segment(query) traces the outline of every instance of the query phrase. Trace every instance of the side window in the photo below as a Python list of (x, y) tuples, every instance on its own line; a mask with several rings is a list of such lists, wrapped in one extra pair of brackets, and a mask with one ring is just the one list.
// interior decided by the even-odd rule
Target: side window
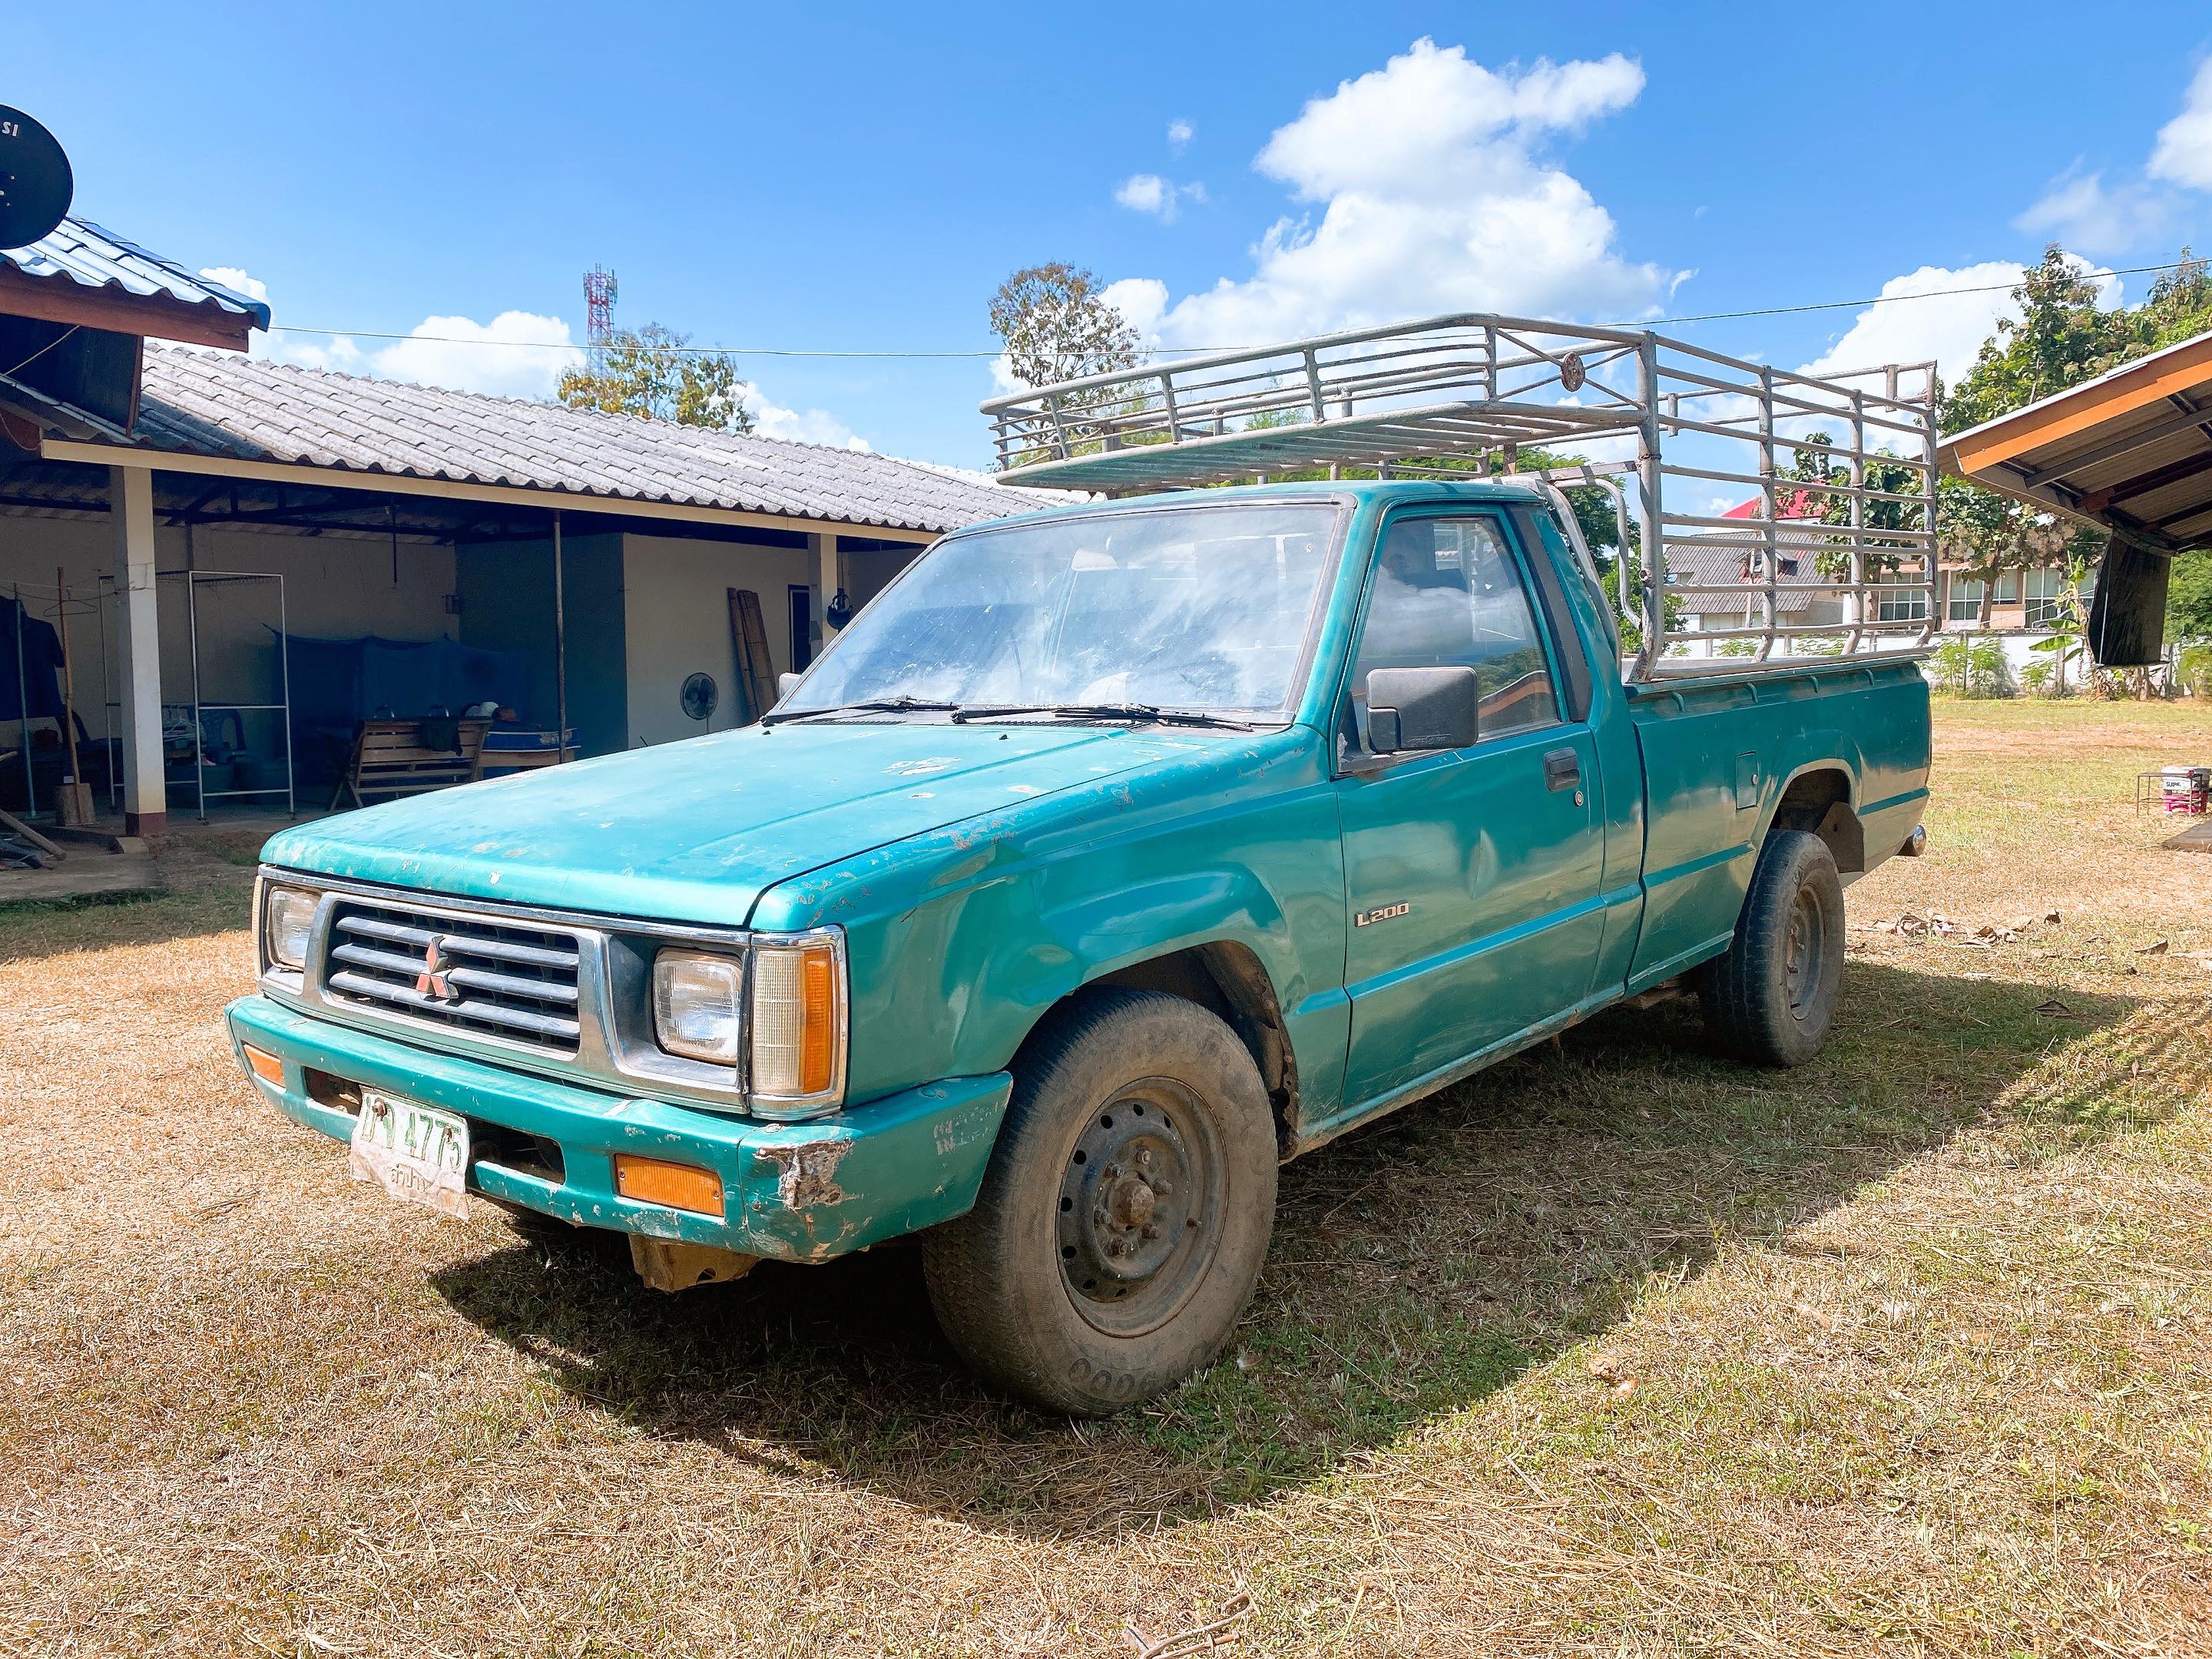
[(1367, 745), (1367, 676), (1376, 668), (1466, 665), (1475, 669), (1481, 691), (1478, 726), (1484, 739), (1560, 723), (1559, 702), (1525, 576), (1496, 521), (1487, 517), (1401, 519), (1385, 529), (1351, 681), (1351, 717), (1345, 739), (1357, 750)]

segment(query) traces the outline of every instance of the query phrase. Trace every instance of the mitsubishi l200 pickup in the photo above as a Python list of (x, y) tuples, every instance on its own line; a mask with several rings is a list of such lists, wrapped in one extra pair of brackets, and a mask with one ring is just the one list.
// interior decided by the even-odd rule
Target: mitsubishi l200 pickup
[[(456, 1214), (476, 1200), (625, 1234), (646, 1282), (670, 1291), (733, 1277), (761, 1260), (806, 1265), (918, 1234), (930, 1296), (951, 1342), (994, 1384), (1054, 1411), (1103, 1413), (1173, 1386), (1218, 1353), (1254, 1291), (1268, 1247), (1279, 1164), (1644, 991), (1693, 988), (1715, 1042), (1751, 1064), (1801, 1065), (1821, 1048), (1843, 979), (1845, 885), (1918, 841), (1930, 757), (1928, 690), (1916, 662), (1931, 614), (1933, 450), (1925, 384), (1788, 376), (1641, 334), (1465, 316), (1082, 381), (989, 404), (1009, 477), (1107, 491), (1149, 489), (974, 526), (941, 539), (872, 602), (755, 726), (453, 789), (289, 829), (267, 843), (255, 898), (260, 983), (227, 1013), (246, 1076), (290, 1118), (347, 1143), (356, 1175)], [(1487, 476), (1538, 436), (1558, 447), (1626, 433), (1635, 460)], [(1624, 612), (1616, 611), (1563, 482), (1610, 499)], [(1782, 517), (1777, 447), (1817, 449), (1826, 517)], [(1684, 475), (1759, 492), (1750, 518), (1668, 506)]]

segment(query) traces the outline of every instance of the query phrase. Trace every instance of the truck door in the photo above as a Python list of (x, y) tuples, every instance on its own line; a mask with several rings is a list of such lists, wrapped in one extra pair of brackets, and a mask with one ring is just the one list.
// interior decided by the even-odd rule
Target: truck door
[[(1352, 1018), (1345, 1097), (1349, 1105), (1392, 1095), (1571, 1008), (1588, 997), (1602, 935), (1603, 831), (1585, 673), (1577, 711), (1562, 684), (1558, 646), (1536, 602), (1528, 558), (1504, 514), (1463, 510), (1395, 515), (1380, 537), (1340, 731), (1339, 795), (1349, 916), (1346, 976)], [(1462, 750), (1376, 756), (1366, 746), (1366, 675), (1378, 667), (1465, 665), (1478, 671), (1480, 740)]]

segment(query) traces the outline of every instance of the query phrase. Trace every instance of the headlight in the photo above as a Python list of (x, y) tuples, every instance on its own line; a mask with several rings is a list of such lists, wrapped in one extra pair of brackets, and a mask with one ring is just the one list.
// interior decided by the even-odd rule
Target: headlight
[(313, 892), (273, 885), (267, 890), (264, 937), (265, 952), (271, 965), (295, 970), (303, 970), (319, 896)]
[(653, 959), (653, 1003), (656, 1037), (660, 1048), (672, 1054), (706, 1061), (733, 1066), (738, 1056), (742, 1027), (743, 967), (735, 957), (665, 950)]
[(837, 935), (830, 933), (780, 945), (757, 944), (754, 950), (749, 1095), (770, 1109), (830, 1108), (838, 1103), (843, 1091), (847, 1016), (845, 977)]

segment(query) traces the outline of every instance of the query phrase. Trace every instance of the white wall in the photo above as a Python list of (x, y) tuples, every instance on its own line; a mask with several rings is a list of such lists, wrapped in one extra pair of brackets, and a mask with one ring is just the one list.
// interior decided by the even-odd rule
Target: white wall
[[(400, 538), (396, 584), (389, 538), (199, 526), (191, 534), (190, 563), (196, 569), (283, 574), (289, 631), (295, 635), (345, 637), (370, 633), (402, 640), (429, 640), (457, 631), (444, 601), (455, 589), (454, 555), (449, 545)], [(198, 590), (204, 698), (209, 701), (276, 701), (276, 657), (271, 632), (278, 618), (274, 584), (203, 584)], [(0, 592), (23, 583), (30, 616), (52, 621), (56, 565), (76, 596), (91, 602), (113, 569), (113, 538), (107, 520), (63, 520), (0, 513)], [(164, 526), (156, 532), (163, 700), (189, 702), (191, 696), (190, 635), (182, 572), (187, 568), (186, 532)], [(101, 709), (100, 629), (94, 618), (78, 609), (70, 622), (80, 715), (94, 738), (106, 734), (106, 713)], [(106, 613), (111, 695), (121, 695), (112, 605)]]
[[(626, 534), (623, 587), (630, 745), (667, 743), (738, 725), (741, 710), (727, 599), (729, 588), (750, 588), (759, 596), (771, 657), (777, 672), (788, 671), (792, 662), (787, 592), (790, 585), (811, 586), (816, 574), (808, 550)], [(714, 678), (719, 696), (714, 714), (704, 723), (687, 718), (680, 705), (681, 687), (690, 674), (704, 672)]]

